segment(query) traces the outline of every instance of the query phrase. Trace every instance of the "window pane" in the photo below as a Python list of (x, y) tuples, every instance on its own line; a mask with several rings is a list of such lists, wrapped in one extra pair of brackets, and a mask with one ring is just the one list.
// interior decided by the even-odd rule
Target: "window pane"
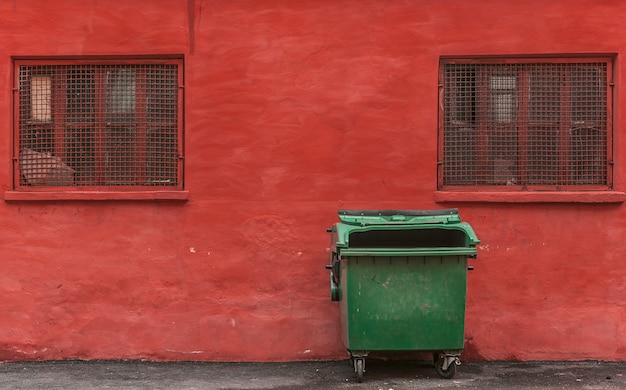
[(529, 120), (534, 124), (554, 125), (559, 122), (561, 113), (561, 88), (563, 75), (563, 71), (562, 67), (554, 64), (541, 64), (530, 67), (529, 77), (529, 86), (530, 90), (529, 99)]
[(572, 110), (572, 120), (575, 125), (586, 127), (593, 126), (606, 120), (606, 111), (601, 109), (605, 105), (606, 91), (604, 82), (606, 75), (603, 68), (599, 67), (583, 66), (577, 66), (572, 69), (571, 75), (572, 81), (572, 100), (571, 104)]
[(491, 96), (491, 104), (490, 115), (493, 122), (500, 123), (510, 123), (514, 121), (516, 110), (516, 103), (515, 94), (511, 93), (493, 93)]
[(67, 89), (66, 93), (67, 107), (66, 121), (70, 122), (93, 122), (95, 119), (95, 71), (93, 67), (72, 67), (67, 70)]
[(444, 134), (444, 143), (446, 146), (444, 149), (444, 184), (449, 185), (478, 185), (477, 172), (478, 167), (477, 160), (477, 152), (476, 131), (473, 127), (459, 126), (449, 126)]
[(446, 163), (444, 167), (444, 179), (446, 184), (469, 185), (476, 185), (477, 165), (476, 160), (477, 152), (476, 135), (477, 131), (475, 127), (476, 116), (476, 87), (477, 67), (473, 65), (456, 65), (458, 66), (445, 68), (446, 87), (444, 90), (445, 100), (445, 108), (444, 113), (447, 126), (444, 136), (444, 144), (448, 147), (444, 148), (444, 159)]
[(515, 120), (517, 105), (516, 100), (517, 94), (516, 89), (517, 87), (516, 76), (490, 76), (490, 100), (491, 106), (489, 111), (489, 115), (492, 121), (498, 123), (510, 123)]
[(109, 126), (106, 132), (106, 185), (138, 185), (138, 176), (140, 173), (137, 164), (137, 130), (133, 127), (119, 127)]
[(518, 133), (516, 127), (502, 126), (492, 126), (487, 128), (487, 151), (482, 169), (482, 182), (486, 184), (495, 185), (516, 185), (518, 181), (517, 163), (518, 165)]
[(114, 70), (110, 70), (106, 72), (106, 105), (107, 121), (113, 122), (134, 120), (136, 97), (135, 71), (130, 69), (118, 69)]
[(174, 65), (157, 69), (149, 69), (147, 73), (147, 83), (146, 87), (147, 97), (146, 101), (147, 109), (147, 140), (146, 159), (148, 180), (155, 185), (167, 185), (175, 183), (177, 174), (178, 149), (176, 131), (178, 120), (177, 100), (178, 90), (177, 70)]
[(563, 118), (569, 114), (561, 110), (568, 106), (567, 98), (568, 92), (567, 72), (568, 64), (534, 64), (529, 67), (529, 108), (528, 112), (529, 120), (527, 147), (527, 175), (526, 182), (530, 184), (543, 185), (566, 184), (562, 179), (559, 152), (560, 136)]
[(81, 186), (98, 185), (97, 179), (96, 150), (97, 141), (94, 128), (70, 127), (66, 130), (65, 139), (66, 144), (67, 164), (70, 166), (75, 167), (74, 184)]
[(539, 185), (548, 185), (557, 183), (561, 183), (559, 176), (559, 155), (558, 151), (559, 143), (559, 127), (552, 124), (547, 124), (530, 127), (528, 137), (527, 182)]
[(582, 128), (572, 129), (571, 140), (571, 159), (569, 168), (569, 181), (573, 184), (602, 184), (606, 175), (605, 150), (603, 147), (606, 139), (602, 130), (590, 127), (591, 128)]
[(31, 119), (38, 121), (49, 121), (52, 119), (51, 106), (51, 80), (50, 76), (32, 76), (31, 83)]

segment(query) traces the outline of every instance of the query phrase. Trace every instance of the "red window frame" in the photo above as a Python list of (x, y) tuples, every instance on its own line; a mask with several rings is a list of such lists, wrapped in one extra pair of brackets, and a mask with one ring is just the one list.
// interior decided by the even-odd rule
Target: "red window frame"
[[(14, 73), (13, 190), (17, 192), (52, 192), (56, 193), (89, 192), (152, 192), (147, 198), (160, 198), (153, 193), (164, 193), (164, 198), (179, 198), (166, 193), (184, 190), (183, 169), (184, 156), (183, 151), (183, 57), (173, 56), (161, 58), (14, 58)], [(49, 92), (35, 91), (31, 83), (34, 77), (41, 77), (38, 88), (50, 88)], [(114, 75), (121, 75), (122, 79), (115, 84)], [(79, 70), (80, 77), (74, 80), (72, 74)], [(73, 98), (74, 91), (77, 96), (83, 93), (90, 96)], [(42, 104), (39, 109), (34, 108), (34, 104)], [(29, 134), (38, 134), (39, 139)]]
[[(506, 57), (441, 58), (439, 71), (438, 162), (438, 191), (560, 191), (613, 190), (613, 58), (609, 56), (582, 56), (578, 57)], [(604, 73), (600, 76), (590, 71), (588, 83), (601, 80), (594, 93), (572, 90), (585, 82), (586, 73), (572, 81), (573, 70), (585, 67), (603, 69)], [(551, 72), (556, 80), (551, 80), (550, 74), (543, 78), (536, 77), (535, 69)], [(590, 120), (575, 120), (574, 116), (594, 117), (602, 117), (602, 122)], [(588, 109), (599, 101), (604, 105), (599, 113)], [(594, 132), (602, 135), (588, 136)]]

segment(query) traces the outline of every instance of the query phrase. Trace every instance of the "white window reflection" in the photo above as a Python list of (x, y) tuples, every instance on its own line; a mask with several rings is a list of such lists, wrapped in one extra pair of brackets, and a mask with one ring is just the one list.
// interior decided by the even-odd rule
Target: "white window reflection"
[(492, 120), (497, 123), (507, 124), (516, 121), (517, 102), (516, 99), (517, 78), (514, 76), (491, 76), (489, 86), (491, 91), (490, 96), (490, 115)]
[(136, 89), (135, 74), (134, 70), (125, 69), (107, 71), (106, 90), (106, 110), (109, 121), (122, 115), (134, 114), (135, 110), (135, 93)]
[(31, 81), (31, 119), (38, 121), (52, 121), (51, 98), (51, 76), (32, 76)]

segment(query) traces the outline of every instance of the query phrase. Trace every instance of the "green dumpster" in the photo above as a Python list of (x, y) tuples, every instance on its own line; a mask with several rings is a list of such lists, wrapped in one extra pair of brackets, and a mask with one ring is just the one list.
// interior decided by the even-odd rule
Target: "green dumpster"
[(331, 233), (331, 264), (326, 267), (330, 270), (331, 300), (339, 301), (343, 343), (349, 352), (359, 383), (363, 378), (365, 359), (370, 352), (414, 351), (432, 353), (437, 373), (444, 378), (453, 378), (464, 343), (464, 328), (468, 258), (475, 258), (478, 238), (469, 224), (462, 222), (457, 209), (439, 210), (339, 210), (340, 221), (327, 230)]

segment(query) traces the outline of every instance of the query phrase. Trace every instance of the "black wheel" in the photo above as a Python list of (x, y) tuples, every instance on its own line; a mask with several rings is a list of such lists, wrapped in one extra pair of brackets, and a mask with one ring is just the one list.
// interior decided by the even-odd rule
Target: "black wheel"
[(440, 355), (436, 361), (435, 364), (435, 369), (437, 373), (441, 378), (446, 379), (451, 379), (455, 376), (456, 372), (456, 366), (455, 362), (453, 362), (448, 366), (446, 370), (443, 369), (443, 365), (445, 361), (445, 357), (444, 355)]
[(358, 357), (355, 361), (355, 369), (357, 376), (357, 382), (360, 383), (363, 381), (364, 367), (364, 359)]

